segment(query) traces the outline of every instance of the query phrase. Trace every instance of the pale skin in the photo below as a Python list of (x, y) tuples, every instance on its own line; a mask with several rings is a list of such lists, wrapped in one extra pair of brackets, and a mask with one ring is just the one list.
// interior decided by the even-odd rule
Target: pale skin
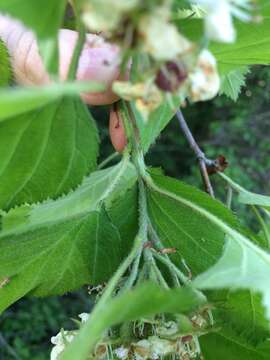
[[(79, 80), (90, 80), (102, 82), (106, 85), (106, 91), (101, 93), (87, 93), (81, 94), (82, 99), (89, 105), (106, 105), (111, 104), (118, 100), (117, 96), (112, 92), (111, 87), (113, 81), (119, 77), (119, 49), (115, 46), (104, 41), (100, 36), (87, 34), (85, 44), (80, 59), (76, 77)], [(0, 16), (0, 37), (5, 43), (10, 54), (14, 77), (16, 83), (27, 86), (48, 84), (52, 81), (47, 73), (40, 57), (36, 40), (34, 34), (17, 21), (4, 16)], [(69, 66), (78, 35), (75, 31), (63, 29), (59, 33), (59, 62), (60, 76), (61, 80), (65, 80), (67, 76)], [(126, 141), (122, 124), (113, 108), (110, 112), (110, 123), (109, 128), (112, 143), (117, 152), (122, 152), (126, 144)]]

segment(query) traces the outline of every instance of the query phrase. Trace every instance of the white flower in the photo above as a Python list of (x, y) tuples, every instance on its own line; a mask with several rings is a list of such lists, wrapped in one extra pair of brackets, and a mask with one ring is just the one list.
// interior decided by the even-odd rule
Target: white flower
[(151, 345), (149, 341), (145, 339), (143, 339), (138, 342), (133, 344), (134, 351), (134, 355), (136, 360), (143, 360), (151, 358)]
[(127, 359), (129, 351), (129, 349), (122, 346), (120, 347), (115, 349), (114, 352), (116, 356), (120, 359)]
[(220, 79), (218, 74), (216, 62), (215, 58), (208, 50), (204, 49), (200, 54), (198, 60), (197, 65), (193, 71), (189, 75), (189, 97), (193, 102), (200, 101), (205, 101), (211, 99), (216, 96), (219, 90), (220, 86)]
[(169, 22), (169, 18), (160, 11), (162, 9), (157, 9), (153, 14), (144, 16), (140, 19), (139, 28), (139, 32), (143, 39), (143, 49), (150, 54), (158, 61), (167, 61), (176, 59), (180, 55), (185, 53), (191, 48), (191, 44), (184, 36), (180, 34), (175, 26)]
[(196, 3), (204, 8), (206, 12), (205, 19), (205, 28), (206, 34), (209, 38), (214, 40), (223, 42), (228, 43), (234, 42), (236, 37), (236, 32), (233, 25), (233, 21), (232, 16), (235, 16), (245, 21), (250, 20), (250, 15), (246, 12), (249, 8), (249, 0), (197, 0)]
[(56, 360), (60, 359), (60, 356), (63, 351), (64, 351), (65, 347), (63, 346), (57, 345), (59, 346), (54, 346), (52, 350), (51, 349), (50, 360)]
[(162, 336), (172, 336), (176, 334), (179, 330), (178, 325), (175, 321), (169, 321), (165, 323), (164, 322), (161, 326), (157, 326), (156, 329), (156, 331), (157, 335)]
[(145, 120), (145, 122), (148, 118), (149, 113), (150, 113), (158, 108), (162, 102), (162, 95), (160, 91), (155, 84), (148, 84), (143, 82), (134, 84), (130, 82), (122, 81), (115, 81), (113, 84), (113, 91), (121, 97), (127, 100), (135, 100), (136, 107), (141, 113)]
[(214, 6), (214, 10), (209, 12), (206, 17), (205, 25), (206, 35), (210, 38), (214, 40), (227, 43), (231, 43), (235, 41), (236, 37), (236, 32), (234, 27), (229, 4), (226, 0), (220, 0), (216, 2), (217, 6)]
[(90, 315), (87, 313), (82, 313), (77, 316), (81, 319), (82, 324), (83, 323), (84, 323), (88, 320)]
[(83, 14), (82, 18), (87, 28), (93, 31), (112, 31), (116, 29), (123, 16), (124, 15), (135, 8), (138, 4), (138, 0), (89, 0), (83, 3)]
[(134, 351), (134, 355), (136, 360), (142, 360), (149, 359), (156, 360), (164, 357), (171, 354), (176, 353), (177, 349), (177, 345), (176, 341), (172, 341), (164, 339), (161, 339), (157, 336), (151, 336), (147, 339), (143, 339), (138, 342), (133, 344)]
[(55, 345), (52, 350), (50, 356), (50, 360), (59, 360), (60, 358), (60, 354), (64, 351), (66, 344), (72, 342), (75, 336), (75, 332), (65, 331), (61, 331), (55, 336), (51, 338), (51, 342), (54, 346)]
[(149, 338), (149, 340), (151, 345), (152, 355), (151, 359), (156, 359), (161, 358), (174, 353), (176, 352), (177, 345), (175, 341), (172, 341), (164, 339), (160, 339), (160, 338), (156, 336), (153, 336)]

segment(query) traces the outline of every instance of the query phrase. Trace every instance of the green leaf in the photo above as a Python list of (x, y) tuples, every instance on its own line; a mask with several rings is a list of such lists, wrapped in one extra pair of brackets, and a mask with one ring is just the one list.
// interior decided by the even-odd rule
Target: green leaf
[(263, 301), (268, 319), (270, 319), (270, 289), (268, 285), (270, 274), (270, 255), (257, 247), (256, 249), (252, 243), (241, 241), (241, 238), (236, 236), (235, 238), (228, 237), (222, 257), (214, 266), (204, 273), (199, 275), (194, 281), (194, 285), (201, 289), (231, 288), (232, 289), (249, 289), (255, 292), (260, 292), (263, 297)]
[(231, 186), (233, 190), (235, 190), (238, 194), (238, 198), (239, 202), (245, 204), (250, 205), (254, 205), (262, 207), (269, 210), (270, 208), (270, 197), (268, 196), (263, 195), (254, 193), (249, 191), (245, 189), (235, 182), (233, 180), (223, 173), (218, 174)]
[(263, 15), (265, 17), (269, 17), (270, 15), (270, 8), (268, 0), (258, 0), (258, 7), (259, 13)]
[(247, 74), (249, 71), (248, 67), (244, 67), (237, 69), (233, 70), (226, 74), (222, 76), (221, 81), (221, 83), (220, 94), (224, 94), (228, 97), (235, 101), (237, 100), (240, 94), (242, 88), (245, 84), (245, 78)]
[(148, 151), (150, 147), (156, 140), (162, 131), (170, 121), (173, 117), (175, 115), (176, 111), (180, 104), (179, 98), (173, 97), (170, 102), (164, 100), (161, 106), (150, 114), (149, 118), (146, 123), (143, 116), (136, 108), (134, 103), (132, 107), (135, 115), (137, 125), (139, 129), (140, 136), (142, 147), (145, 154)]
[(82, 328), (79, 333), (61, 357), (61, 360), (83, 360), (87, 359), (88, 355), (104, 332), (108, 328), (115, 324), (125, 321), (135, 320), (139, 318), (166, 312), (167, 313), (188, 313), (204, 304), (205, 298), (190, 288), (185, 288), (169, 290), (163, 290), (158, 286), (151, 283), (146, 283), (111, 300), (99, 311), (94, 310), (86, 324)]
[(0, 5), (0, 13), (6, 13), (22, 21), (24, 24), (35, 32), (41, 44), (41, 49), (44, 56), (46, 65), (53, 73), (57, 73), (57, 39), (58, 31), (61, 25), (64, 16), (65, 8), (67, 1), (65, 0), (50, 0), (44, 1), (28, 0), (23, 2), (19, 0), (1, 0)]
[(64, 13), (66, 2), (66, 0), (60, 0), (56, 1), (52, 0), (48, 0), (45, 2), (41, 2), (33, 0), (28, 0), (24, 2), (17, 0), (1, 0), (0, 5), (0, 10), (2, 13), (6, 13), (20, 20), (27, 26), (35, 31), (38, 36), (42, 39), (46, 39), (56, 37), (59, 28), (61, 24)]
[(270, 35), (270, 19), (265, 18), (261, 23), (244, 23), (236, 20), (235, 23), (237, 34), (237, 41), (231, 44), (211, 43), (210, 49), (214, 54), (219, 64), (219, 67), (222, 73), (230, 66), (236, 68), (245, 65), (264, 64), (266, 65), (270, 63), (270, 51), (269, 47)]
[[(260, 22), (255, 22), (251, 23), (249, 22), (233, 21), (236, 28), (237, 38), (235, 42), (230, 44), (211, 42), (209, 45), (209, 50), (213, 53), (217, 60), (220, 73), (223, 75), (228, 73), (240, 67), (258, 64), (264, 64), (266, 65), (270, 63), (270, 50), (269, 46), (270, 36), (270, 18), (265, 18)], [(178, 23), (180, 31), (193, 41), (203, 42), (203, 21), (199, 19), (190, 19), (186, 20), (181, 19)]]
[(55, 201), (50, 200), (41, 204), (25, 205), (2, 214), (2, 230), (0, 234), (0, 278), (10, 278), (9, 284), (0, 289), (0, 311), (2, 311), (12, 303), (31, 291), (36, 295), (43, 296), (51, 294), (61, 294), (87, 283), (96, 284), (107, 280), (116, 269), (120, 262), (122, 252), (121, 248), (124, 244), (116, 227), (110, 220), (107, 214), (106, 205), (123, 194), (136, 180), (136, 171), (125, 156), (123, 160), (114, 167), (92, 173), (75, 191)]
[(0, 207), (6, 209), (25, 202), (36, 202), (51, 197), (55, 198), (80, 184), (83, 178), (95, 169), (98, 149), (98, 135), (92, 116), (79, 98), (72, 98), (68, 97), (59, 100), (37, 110), (11, 118), (6, 121), (0, 122)]
[[(170, 192), (177, 195), (177, 199), (165, 195), (149, 186), (148, 195), (148, 206), (151, 220), (165, 247), (177, 248), (177, 253), (171, 256), (175, 263), (179, 266), (183, 258), (194, 275), (201, 273), (216, 263), (217, 259), (221, 256), (224, 242), (224, 232), (217, 226), (206, 216), (197, 210), (197, 206), (204, 208), (208, 215), (216, 213), (218, 217), (222, 218), (233, 226), (237, 226), (237, 221), (229, 211), (220, 203), (211, 199), (208, 195), (190, 186), (168, 177), (152, 173), (152, 177), (154, 184), (166, 191)], [(186, 205), (185, 200), (191, 203)]]
[[(156, 174), (152, 174), (152, 180), (148, 179), (150, 217), (165, 246), (174, 247), (178, 249), (179, 254), (175, 255), (174, 260), (179, 264), (182, 256), (194, 275), (206, 270), (194, 280), (194, 285), (204, 289), (226, 288), (239, 289), (248, 289), (255, 292), (259, 291), (262, 295), (268, 318), (270, 318), (270, 293), (268, 282), (270, 275), (270, 256), (250, 240), (254, 240), (251, 234), (242, 229), (230, 211), (217, 201), (193, 188), (175, 180)], [(225, 234), (228, 238), (224, 253), (221, 257)], [(214, 264), (210, 269), (205, 270)]]
[(138, 195), (137, 186), (133, 186), (121, 195), (114, 199), (110, 204), (106, 206), (109, 217), (112, 222), (117, 228), (124, 242), (124, 246), (122, 246), (122, 254), (123, 258), (127, 256), (129, 252), (132, 247), (133, 243), (138, 231)]
[(265, 316), (265, 308), (262, 306), (261, 295), (257, 293), (256, 294), (246, 290), (231, 291), (225, 290), (216, 290), (214, 291), (208, 292), (207, 297), (209, 302), (213, 304), (214, 307), (213, 312), (216, 327), (223, 329), (232, 330), (236, 332), (241, 339), (246, 341), (251, 345), (257, 345), (265, 340), (269, 338), (270, 330), (269, 323)]
[(270, 208), (270, 197), (268, 196), (263, 195), (254, 193), (247, 191), (242, 191), (244, 192), (240, 192), (239, 195), (238, 199), (240, 203), (251, 205), (256, 205), (262, 207), (263, 207), (269, 210)]
[(6, 86), (10, 83), (12, 78), (12, 74), (9, 56), (7, 49), (5, 45), (1, 39), (0, 40), (0, 87)]
[(22, 88), (23, 87), (2, 89), (0, 91), (0, 122), (12, 117), (41, 107), (65, 95), (67, 96), (74, 95), (84, 91), (91, 92), (95, 92), (104, 90), (104, 86), (102, 84), (93, 82), (80, 82), (76, 83), (56, 83), (42, 87), (34, 87), (34, 86)]
[(257, 346), (254, 346), (247, 342), (231, 331), (227, 330), (226, 331), (222, 330), (221, 332), (209, 334), (200, 338), (200, 343), (203, 355), (208, 360), (214, 360), (218, 359), (223, 360), (268, 360), (270, 353), (270, 343), (268, 339)]

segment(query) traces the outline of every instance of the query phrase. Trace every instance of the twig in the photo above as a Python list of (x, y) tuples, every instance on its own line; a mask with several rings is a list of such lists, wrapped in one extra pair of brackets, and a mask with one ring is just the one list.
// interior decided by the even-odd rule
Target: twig
[(2, 344), (3, 347), (5, 347), (8, 353), (13, 356), (13, 358), (17, 360), (21, 360), (20, 358), (14, 350), (7, 342), (3, 335), (0, 332), (0, 345)]
[(196, 142), (186, 122), (182, 112), (181, 110), (178, 110), (176, 114), (178, 120), (181, 128), (191, 148), (194, 152), (198, 160), (200, 169), (201, 176), (205, 187), (205, 190), (208, 192), (210, 196), (214, 198), (215, 197), (213, 188), (210, 181), (208, 173), (207, 166), (211, 167), (215, 167), (215, 165), (216, 165), (214, 160), (210, 160), (205, 157), (205, 155)]

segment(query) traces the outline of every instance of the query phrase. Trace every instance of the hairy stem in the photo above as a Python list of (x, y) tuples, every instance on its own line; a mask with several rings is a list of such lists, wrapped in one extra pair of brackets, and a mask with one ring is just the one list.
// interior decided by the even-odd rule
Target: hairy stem
[(170, 259), (154, 251), (153, 252), (153, 256), (158, 260), (168, 267), (169, 269), (170, 270), (175, 273), (183, 284), (187, 284), (189, 281), (188, 277), (187, 277), (174, 265)]
[(77, 25), (78, 37), (74, 51), (72, 57), (68, 72), (67, 79), (67, 80), (71, 81), (76, 79), (77, 70), (81, 53), (83, 49), (84, 44), (86, 35), (85, 27), (84, 26), (80, 19), (80, 17), (78, 13), (76, 5), (74, 5), (74, 10), (76, 18)]
[(205, 188), (206, 192), (208, 192), (210, 196), (214, 197), (214, 192), (208, 173), (207, 169), (207, 165), (213, 165), (212, 161), (207, 159), (206, 159), (205, 155), (198, 145), (193, 136), (188, 126), (181, 110), (178, 110), (176, 113), (177, 118), (179, 122), (181, 129), (183, 132), (191, 148), (194, 152), (196, 156), (199, 163), (199, 166), (201, 175)]
[(99, 170), (104, 168), (106, 165), (120, 156), (120, 153), (116, 152), (115, 152), (110, 155), (99, 164), (97, 168), (99, 169)]
[(260, 224), (265, 237), (268, 245), (268, 248), (270, 248), (270, 233), (266, 224), (257, 207), (253, 205), (251, 205), (251, 207), (257, 219)]
[[(169, 289), (169, 287), (166, 281), (163, 276), (163, 275), (158, 267), (156, 262), (151, 252), (151, 265), (156, 275), (157, 280), (160, 284), (162, 286), (166, 289)], [(148, 251), (150, 250), (148, 249), (147, 249)]]
[(226, 206), (230, 209), (231, 209), (232, 199), (233, 194), (233, 190), (231, 186), (229, 184), (228, 186), (227, 193), (226, 202)]
[(137, 169), (139, 177), (144, 177), (146, 173), (146, 165), (145, 167), (143, 152), (141, 146), (139, 132), (136, 124), (136, 120), (130, 103), (122, 101), (121, 105), (122, 115), (125, 131), (128, 139), (132, 148), (132, 159), (134, 164)]
[[(158, 250), (162, 250), (163, 248), (163, 247), (162, 243), (151, 222), (149, 218), (148, 220), (148, 228), (150, 236), (153, 241), (155, 245)], [(179, 279), (175, 271), (174, 272), (172, 265), (171, 267), (170, 265), (169, 270), (171, 273), (173, 280), (175, 286), (180, 287), (181, 285), (179, 281)], [(167, 259), (171, 264), (171, 261), (168, 255), (167, 254), (163, 254), (164, 258)], [(184, 274), (183, 275), (184, 277)]]
[(139, 266), (141, 258), (143, 248), (141, 247), (135, 260), (134, 260), (130, 274), (126, 282), (123, 287), (122, 286), (121, 292), (126, 292), (124, 291), (130, 290), (136, 281), (138, 276), (139, 270)]
[(223, 173), (218, 173), (220, 177), (222, 177), (229, 185), (232, 189), (239, 193), (241, 192), (246, 193), (248, 193), (248, 191), (246, 190), (238, 184), (236, 183), (230, 178)]

